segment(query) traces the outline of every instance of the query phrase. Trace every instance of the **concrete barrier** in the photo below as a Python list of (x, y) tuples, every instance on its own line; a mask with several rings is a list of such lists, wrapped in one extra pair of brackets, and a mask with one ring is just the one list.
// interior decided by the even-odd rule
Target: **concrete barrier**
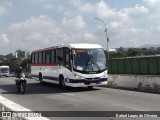
[(130, 75), (118, 74), (120, 75), (114, 74), (109, 74), (108, 87), (122, 87), (132, 89), (144, 90), (148, 90), (153, 91), (160, 92), (160, 76), (150, 75)]
[[(31, 113), (29, 112), (33, 113), (35, 113), (30, 110), (30, 109), (25, 108), (22, 106), (7, 99), (2, 96), (0, 96), (0, 110), (1, 110), (3, 115), (1, 116), (4, 116), (0, 118), (0, 120), (50, 120), (47, 118), (43, 117), (39, 117), (27, 116), (27, 117), (23, 114), (19, 115), (17, 112), (17, 111), (19, 112), (23, 112), (21, 113), (25, 112), (28, 113), (26, 112)], [(9, 115), (4, 115), (4, 114), (8, 114)], [(12, 114), (14, 114), (14, 118), (13, 116)], [(8, 117), (9, 116), (11, 117)]]

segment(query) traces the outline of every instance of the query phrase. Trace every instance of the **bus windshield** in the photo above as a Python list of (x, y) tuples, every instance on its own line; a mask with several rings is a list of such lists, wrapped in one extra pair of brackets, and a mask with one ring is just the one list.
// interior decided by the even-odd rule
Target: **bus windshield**
[(88, 72), (101, 72), (107, 69), (106, 64), (106, 59), (105, 54), (103, 49), (72, 49), (73, 59), (73, 70), (75, 71), (87, 73)]

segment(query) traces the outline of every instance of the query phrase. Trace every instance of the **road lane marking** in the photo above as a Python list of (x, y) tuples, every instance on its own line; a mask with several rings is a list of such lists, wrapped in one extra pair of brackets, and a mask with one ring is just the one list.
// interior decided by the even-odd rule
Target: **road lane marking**
[(71, 96), (75, 96), (73, 94), (69, 93), (61, 93), (64, 95)]
[[(0, 95), (0, 109), (3, 111), (13, 111), (14, 112), (19, 111), (20, 113), (20, 111), (24, 112), (28, 112), (26, 111), (31, 112), (33, 112), (31, 110), (24, 107), (6, 98)], [(44, 117), (23, 117), (27, 120), (50, 120), (48, 118)]]
[(122, 105), (118, 104), (114, 104), (114, 103), (111, 105), (122, 107), (129, 109), (140, 111), (146, 111), (144, 110), (143, 110), (135, 108)]

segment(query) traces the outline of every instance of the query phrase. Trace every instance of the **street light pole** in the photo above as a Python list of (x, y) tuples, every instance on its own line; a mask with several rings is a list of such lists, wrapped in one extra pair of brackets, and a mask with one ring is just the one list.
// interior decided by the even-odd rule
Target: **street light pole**
[(109, 37), (107, 37), (107, 46), (108, 56), (108, 60), (109, 58)]
[(107, 36), (107, 24), (106, 26), (105, 22), (98, 18), (94, 18), (96, 19), (103, 23), (105, 28), (106, 37), (107, 41), (107, 50), (108, 56), (107, 56), (109, 60), (109, 38)]

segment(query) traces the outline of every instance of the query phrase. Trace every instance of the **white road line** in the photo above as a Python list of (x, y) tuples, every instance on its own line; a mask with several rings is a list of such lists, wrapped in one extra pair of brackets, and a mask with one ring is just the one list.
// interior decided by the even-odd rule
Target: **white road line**
[[(31, 110), (24, 107), (6, 98), (2, 96), (0, 96), (0, 110), (5, 111), (13, 111), (14, 112), (19, 111), (28, 112), (26, 111), (31, 112), (33, 112)], [(26, 120), (50, 120), (48, 118), (44, 117), (25, 117)]]
[(112, 103), (114, 104), (111, 105), (122, 107), (134, 110), (141, 111), (146, 111), (144, 110), (143, 110), (135, 108), (122, 105)]
[(71, 96), (75, 96), (73, 94), (69, 93), (61, 93), (64, 95)]

